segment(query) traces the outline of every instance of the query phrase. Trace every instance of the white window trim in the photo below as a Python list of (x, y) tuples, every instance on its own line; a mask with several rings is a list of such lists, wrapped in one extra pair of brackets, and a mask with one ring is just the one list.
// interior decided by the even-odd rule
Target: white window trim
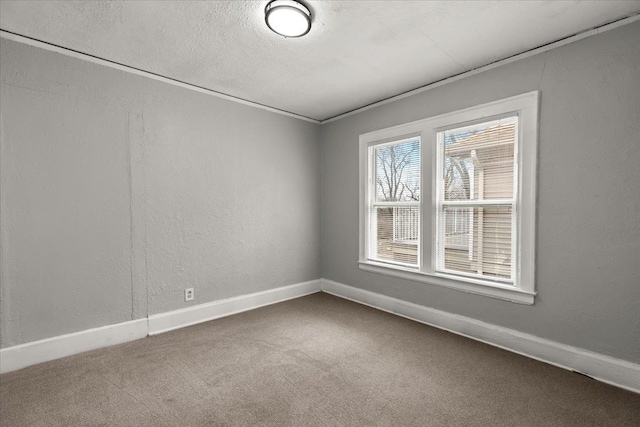
[[(539, 90), (417, 121), (363, 134), (359, 137), (359, 266), (362, 270), (459, 290), (524, 304), (533, 304), (535, 295), (535, 217)], [(502, 284), (498, 282), (458, 276), (436, 272), (434, 254), (436, 190), (436, 164), (437, 152), (436, 135), (438, 130), (467, 123), (477, 122), (517, 112), (519, 118), (518, 131), (517, 170), (518, 190), (516, 198), (516, 231), (518, 235), (515, 286)], [(421, 167), (420, 234), (420, 268), (416, 269), (368, 260), (367, 238), (369, 226), (367, 213), (370, 187), (368, 181), (369, 169), (368, 152), (370, 146), (404, 139), (410, 136), (421, 136)]]

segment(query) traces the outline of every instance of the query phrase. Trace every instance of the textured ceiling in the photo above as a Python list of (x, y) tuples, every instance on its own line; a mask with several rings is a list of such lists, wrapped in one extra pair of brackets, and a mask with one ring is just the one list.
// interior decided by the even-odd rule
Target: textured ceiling
[(0, 28), (9, 31), (272, 107), (315, 119), (322, 120), (554, 41), (640, 11), (640, 1), (306, 1), (313, 13), (313, 28), (307, 36), (297, 39), (286, 39), (271, 32), (264, 23), (263, 11), (266, 1), (0, 1)]

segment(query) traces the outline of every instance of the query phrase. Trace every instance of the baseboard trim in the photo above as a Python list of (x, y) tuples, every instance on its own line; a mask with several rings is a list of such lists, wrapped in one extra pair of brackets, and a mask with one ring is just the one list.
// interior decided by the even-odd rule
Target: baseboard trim
[(13, 371), (37, 364), (96, 349), (124, 343), (146, 337), (148, 331), (147, 318), (95, 328), (49, 338), (6, 348), (0, 349), (0, 374)]
[(149, 316), (149, 335), (154, 335), (212, 320), (288, 300), (319, 292), (321, 281), (318, 279), (310, 281), (255, 293), (211, 302), (169, 312)]
[(640, 394), (640, 365), (556, 342), (470, 318), (430, 308), (350, 286), (327, 279), (319, 279), (311, 281), (198, 305), (184, 309), (153, 315), (147, 318), (110, 325), (0, 349), (0, 374), (17, 370), (33, 365), (92, 350), (128, 342), (158, 334), (315, 293), (321, 291), (467, 337), (569, 370), (581, 373), (603, 382), (635, 392)]
[(327, 279), (321, 279), (321, 288), (324, 292), (432, 326), (547, 363), (569, 370), (579, 372), (595, 379), (640, 394), (640, 365), (630, 362), (552, 341), (514, 330), (494, 325), (470, 318), (430, 308), (347, 285)]
[(321, 281), (318, 279), (297, 284), (202, 304), (187, 308), (150, 316), (145, 318), (81, 331), (5, 348), (0, 349), (0, 375), (37, 364), (101, 348), (128, 342), (180, 328), (227, 316), (319, 292)]

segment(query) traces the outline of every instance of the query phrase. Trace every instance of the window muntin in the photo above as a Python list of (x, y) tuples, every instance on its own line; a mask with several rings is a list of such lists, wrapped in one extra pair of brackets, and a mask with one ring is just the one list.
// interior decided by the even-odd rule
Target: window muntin
[[(533, 304), (535, 292), (535, 230), (536, 168), (539, 91), (524, 94), (405, 124), (360, 135), (360, 229), (359, 266), (364, 270), (526, 304)], [(417, 212), (418, 236), (410, 236), (414, 226), (403, 227), (399, 222), (389, 232), (392, 240), (399, 244), (418, 240), (417, 259), (404, 264), (389, 256), (379, 257), (371, 234), (375, 208), (389, 207), (388, 203), (375, 197), (373, 148), (420, 138), (420, 194), (417, 202), (399, 202), (418, 208), (410, 213), (385, 211), (390, 215), (407, 218)], [(445, 174), (448, 165), (451, 172), (447, 182)], [(449, 137), (450, 144), (443, 143)]]
[(370, 216), (369, 225), (369, 259), (377, 261), (413, 267), (418, 267), (419, 261), (420, 237), (419, 229), (420, 207), (420, 138), (410, 138), (389, 143), (372, 145), (369, 149), (369, 156), (371, 164), (368, 180), (372, 189), (373, 199), (369, 207)]

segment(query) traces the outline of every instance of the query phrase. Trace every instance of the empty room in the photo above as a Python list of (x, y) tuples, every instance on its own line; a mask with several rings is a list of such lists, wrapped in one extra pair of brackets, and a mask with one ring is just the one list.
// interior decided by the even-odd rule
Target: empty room
[(0, 426), (640, 426), (640, 1), (299, 1), (0, 1)]

